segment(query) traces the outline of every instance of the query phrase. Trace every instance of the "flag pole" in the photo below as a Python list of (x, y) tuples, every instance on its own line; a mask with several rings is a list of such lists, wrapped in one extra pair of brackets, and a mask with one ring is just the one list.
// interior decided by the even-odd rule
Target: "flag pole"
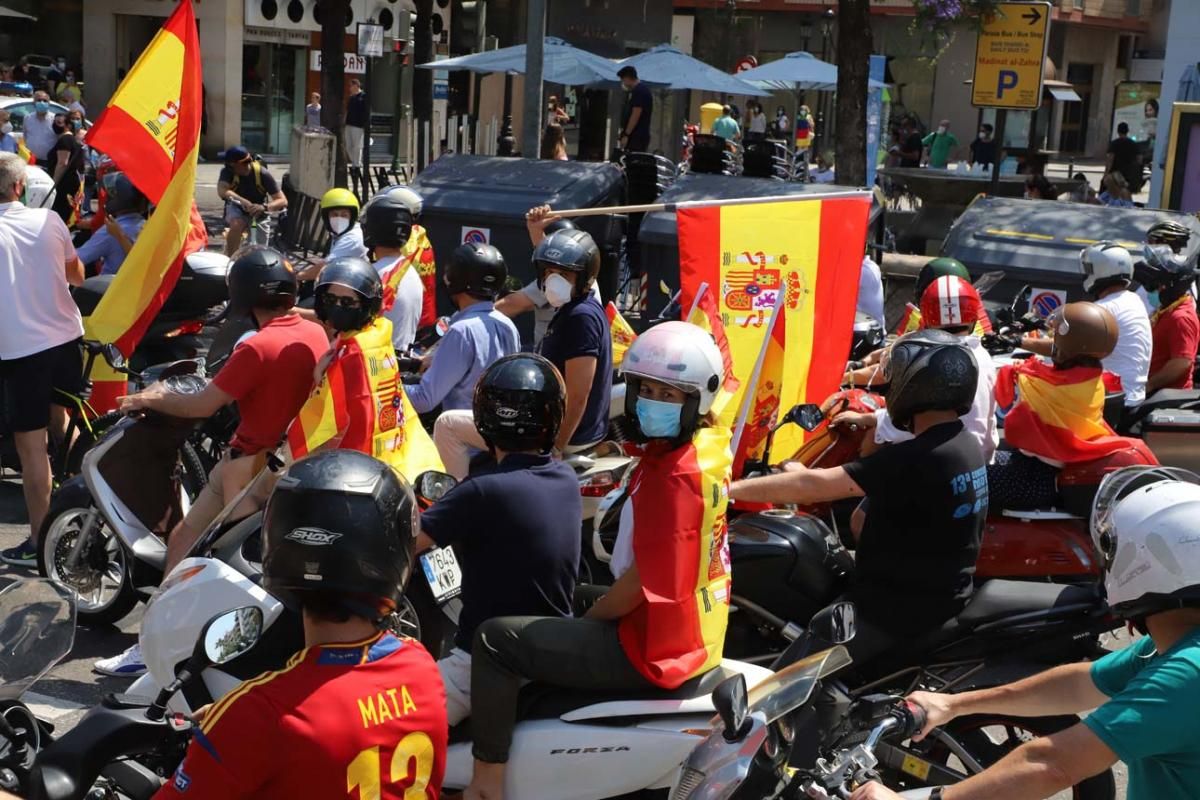
[[(779, 319), (783, 312), (783, 299), (786, 292), (778, 292), (775, 305), (772, 311), (771, 321), (765, 336), (743, 396), (731, 444), (731, 451), (736, 457), (754, 399), (767, 351), (772, 339), (774, 327), (779, 323)], [(775, 425), (775, 419), (770, 424)]]
[(749, 205), (780, 202), (807, 201), (816, 201), (847, 198), (871, 198), (872, 192), (865, 190), (852, 190), (839, 192), (724, 199), (707, 199), (669, 203), (663, 203), (571, 209), (551, 209), (551, 215), (559, 217), (580, 217), (616, 214), (629, 214), (663, 212), (672, 212), (683, 209), (700, 208), (719, 206)]

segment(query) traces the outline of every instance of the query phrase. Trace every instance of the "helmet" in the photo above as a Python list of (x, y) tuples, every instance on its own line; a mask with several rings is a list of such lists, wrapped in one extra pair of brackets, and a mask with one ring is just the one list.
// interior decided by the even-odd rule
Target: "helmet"
[(1080, 254), (1080, 260), (1084, 273), (1083, 288), (1088, 292), (1093, 294), (1108, 287), (1119, 284), (1128, 284), (1133, 278), (1133, 262), (1128, 250), (1111, 241), (1103, 241), (1083, 249)]
[(1200, 513), (1200, 476), (1183, 469), (1153, 466), (1134, 466), (1121, 469), (1106, 476), (1098, 489), (1091, 516), (1091, 531), (1094, 544), (1105, 565), (1105, 585), (1110, 606), (1116, 617), (1137, 621), (1139, 627), (1146, 616), (1175, 608), (1200, 606), (1200, 553), (1195, 546), (1195, 521)]
[(1191, 233), (1189, 228), (1178, 222), (1171, 220), (1156, 222), (1147, 232), (1146, 237), (1147, 244), (1162, 244), (1170, 246), (1174, 252), (1178, 252), (1187, 246)]
[(577, 226), (569, 218), (559, 218), (547, 224), (543, 230), (544, 235), (548, 236), (559, 231), (563, 231), (578, 230)]
[(534, 450), (545, 453), (552, 449), (560, 429), (566, 406), (565, 384), (558, 370), (544, 357), (529, 353), (518, 353), (498, 359), (481, 374), (475, 389), (473, 399), (474, 420), (480, 434), (490, 447), (516, 452)]
[(503, 256), (497, 248), (489, 244), (477, 243), (466, 243), (459, 246), (452, 254), (443, 272), (443, 280), (447, 290), (451, 295), (464, 293), (479, 299), (490, 300), (495, 298), (503, 286), (507, 278), (507, 269)]
[(599, 273), (601, 257), (599, 249), (590, 234), (583, 230), (558, 230), (544, 238), (536, 247), (532, 257), (540, 289), (544, 287), (545, 268), (552, 266), (576, 273), (576, 283), (573, 295), (577, 298), (585, 296), (591, 283)]
[(336, 284), (352, 290), (360, 296), (362, 306), (358, 319), (346, 330), (357, 330), (366, 326), (381, 311), (384, 291), (382, 281), (375, 267), (364, 259), (356, 257), (342, 257), (331, 260), (322, 268), (315, 287), (316, 302), (315, 307), (317, 315), (323, 322), (327, 321), (327, 310), (324, 303), (324, 297), (329, 286)]
[(271, 309), (287, 309), (295, 305), (298, 289), (298, 280), (292, 265), (277, 251), (261, 245), (252, 245), (243, 248), (236, 253), (226, 277), (229, 294), (230, 310), (245, 312), (256, 308)]
[(957, 259), (946, 257), (940, 257), (930, 260), (921, 270), (916, 281), (915, 292), (915, 302), (919, 305), (927, 288), (936, 278), (944, 276), (955, 276), (969, 282), (971, 278), (966, 267)]
[(136, 211), (140, 213), (144, 210), (147, 199), (133, 184), (125, 174), (120, 172), (114, 172), (106, 175), (103, 180), (103, 186), (106, 194), (105, 209), (106, 214), (113, 217), (129, 211)]
[(22, 203), (30, 208), (51, 208), (55, 200), (56, 190), (54, 181), (49, 174), (39, 168), (27, 168), (25, 172), (25, 191)]
[(357, 198), (350, 190), (343, 188), (332, 188), (323, 195), (320, 202), (321, 216), (327, 230), (333, 233), (329, 220), (329, 212), (336, 209), (350, 210), (350, 223), (351, 227), (358, 221), (360, 206)]
[(884, 370), (884, 380), (889, 386), (886, 397), (888, 411), (894, 423), (903, 430), (911, 431), (914, 417), (919, 413), (934, 410), (952, 410), (961, 417), (973, 406), (978, 376), (978, 367), (974, 357), (961, 338), (947, 332), (935, 329), (926, 329), (907, 334), (896, 340), (888, 352)]
[(1102, 359), (1111, 354), (1117, 344), (1118, 336), (1117, 321), (1112, 313), (1100, 305), (1089, 302), (1073, 302), (1061, 307), (1053, 312), (1048, 320), (1047, 329), (1053, 333), (1051, 356), (1056, 364), (1066, 364), (1080, 357)]
[(1142, 257), (1135, 266), (1134, 275), (1137, 281), (1148, 291), (1165, 291), (1172, 294), (1188, 287), (1195, 279), (1195, 270), (1189, 267), (1183, 257), (1177, 255), (1168, 244), (1148, 244), (1143, 247)]
[(414, 560), (415, 539), (419, 529), (415, 496), (406, 481), (388, 465), (359, 451), (339, 449), (316, 453), (291, 465), (279, 480), (265, 508), (263, 530), (265, 559), (262, 566), (266, 590), (285, 597), (292, 593), (313, 591), (337, 598), (345, 610), (374, 620), (393, 609), (404, 591)]
[(402, 247), (407, 243), (413, 226), (419, 222), (423, 204), (422, 198), (415, 192), (405, 186), (392, 186), (378, 193), (366, 204), (362, 211), (362, 224), (365, 243), (367, 247)]
[(983, 304), (976, 289), (968, 281), (956, 276), (942, 276), (935, 279), (925, 291), (921, 298), (920, 305), (921, 319), (923, 326), (930, 328), (971, 328), (979, 318), (985, 314)]
[(724, 367), (721, 352), (710, 334), (698, 326), (683, 321), (668, 321), (648, 329), (634, 340), (626, 353), (620, 369), (626, 383), (625, 412), (626, 418), (635, 424), (637, 420), (636, 405), (642, 378), (658, 381), (679, 389), (688, 395), (681, 413), (681, 440), (690, 438), (703, 415), (709, 412), (723, 380)]

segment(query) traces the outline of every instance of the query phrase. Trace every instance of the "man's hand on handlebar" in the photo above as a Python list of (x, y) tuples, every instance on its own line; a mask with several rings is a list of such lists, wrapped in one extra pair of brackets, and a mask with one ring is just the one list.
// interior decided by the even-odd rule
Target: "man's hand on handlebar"
[(831, 427), (838, 428), (846, 428), (852, 431), (863, 429), (865, 430), (876, 427), (876, 419), (875, 414), (849, 411), (845, 411), (835, 415), (830, 423)]
[(925, 713), (925, 722), (920, 731), (913, 737), (914, 741), (919, 741), (926, 737), (934, 728), (945, 725), (957, 717), (957, 713), (953, 707), (954, 695), (919, 691), (913, 693), (906, 698), (907, 702), (921, 708)]
[(864, 784), (857, 787), (850, 796), (850, 800), (902, 800), (902, 796), (878, 782), (872, 781)]

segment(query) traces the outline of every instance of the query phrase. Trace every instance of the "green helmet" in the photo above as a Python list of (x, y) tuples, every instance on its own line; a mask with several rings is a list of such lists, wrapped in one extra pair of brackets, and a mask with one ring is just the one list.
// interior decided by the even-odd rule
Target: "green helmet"
[(939, 257), (928, 262), (921, 270), (916, 281), (914, 303), (919, 306), (922, 297), (926, 288), (938, 278), (945, 276), (955, 276), (970, 282), (971, 277), (965, 265), (956, 259), (947, 257)]

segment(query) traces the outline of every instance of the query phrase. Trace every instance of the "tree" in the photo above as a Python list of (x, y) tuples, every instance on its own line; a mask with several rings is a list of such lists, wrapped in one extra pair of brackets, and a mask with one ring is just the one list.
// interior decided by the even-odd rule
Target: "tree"
[(867, 99), (870, 56), (873, 50), (870, 22), (869, 0), (838, 0), (837, 49), (838, 71), (836, 125), (837, 132), (836, 151), (837, 179), (840, 184), (855, 186), (866, 185), (866, 151)]
[[(429, 146), (425, 139), (425, 123), (432, 125), (433, 109), (433, 72), (429, 70), (413, 70), (413, 105), (414, 117), (417, 124), (418, 164)], [(433, 8), (433, 0), (415, 0), (416, 13), (413, 24), (413, 56), (415, 65), (425, 64), (434, 60), (434, 48), (432, 28)]]
[(348, 187), (347, 172), (347, 162), (344, 137), (344, 48), (345, 20), (349, 12), (350, 0), (317, 0), (322, 28), (322, 69), (321, 86), (322, 102), (321, 125), (335, 134), (335, 186)]

